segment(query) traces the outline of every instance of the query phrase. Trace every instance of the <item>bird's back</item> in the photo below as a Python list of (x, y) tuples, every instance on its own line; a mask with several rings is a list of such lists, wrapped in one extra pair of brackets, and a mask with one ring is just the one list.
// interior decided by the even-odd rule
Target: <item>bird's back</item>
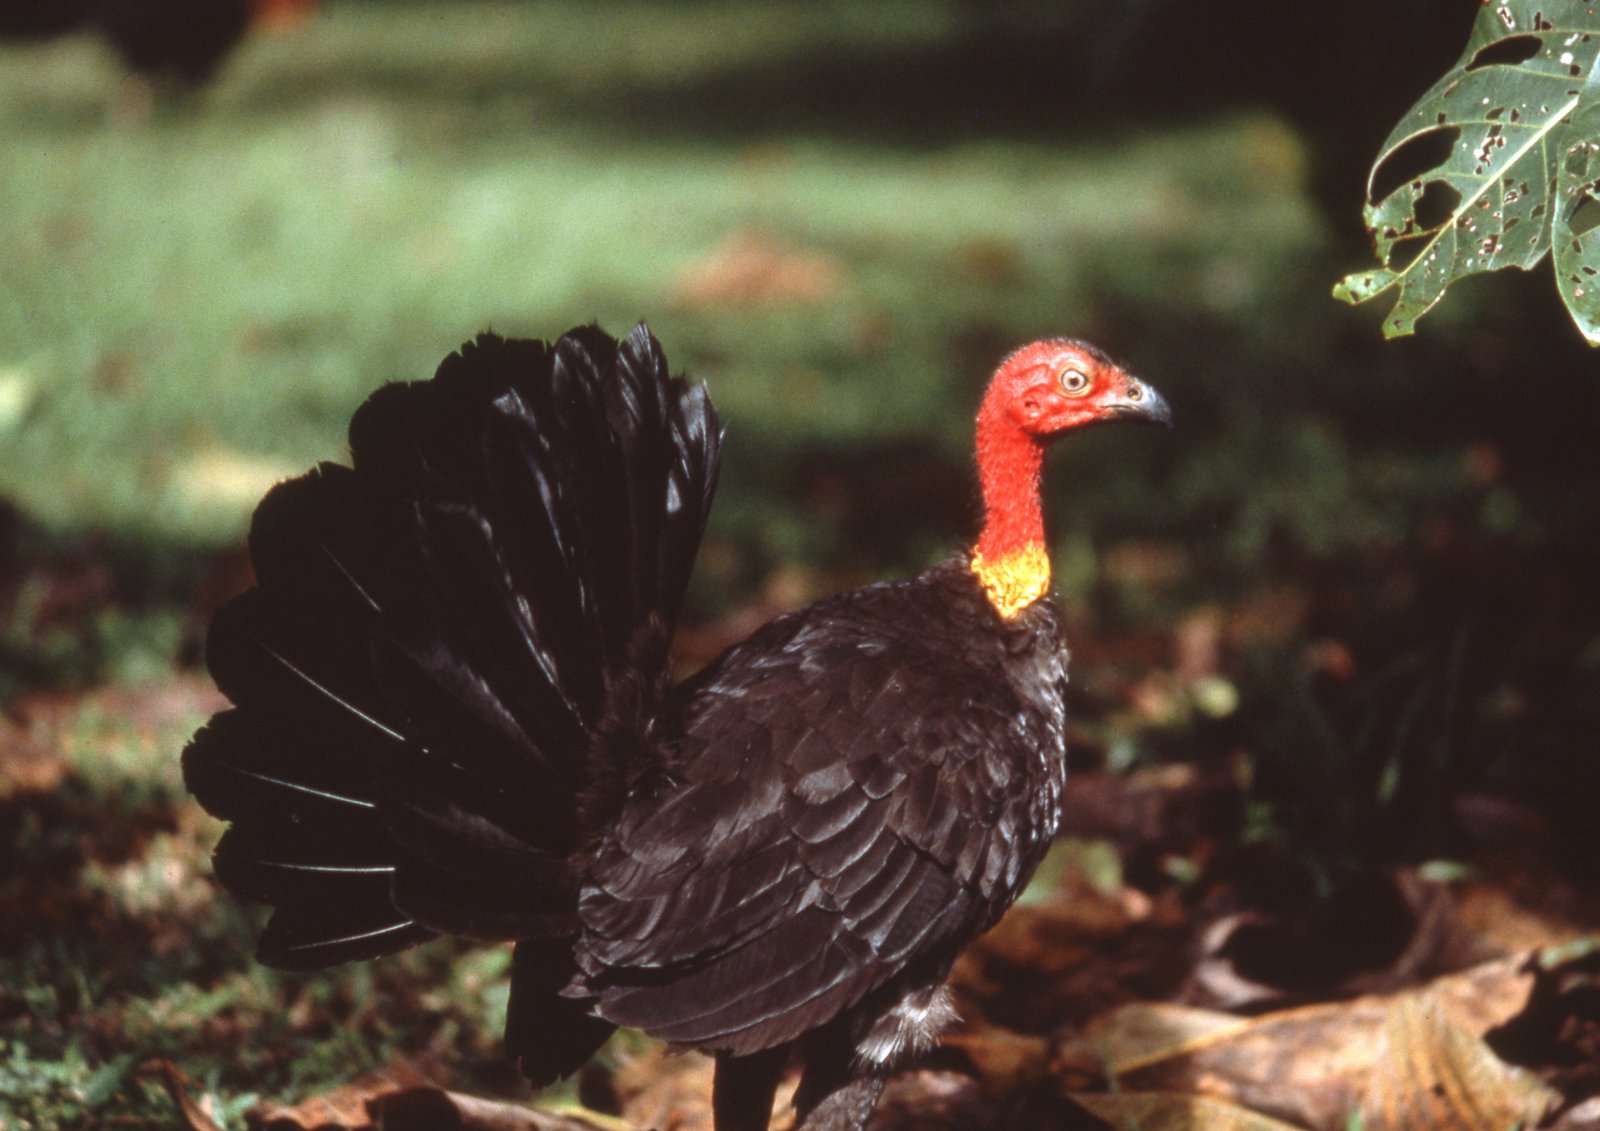
[(772, 1047), (816, 1028), (863, 1001), (941, 980), (962, 945), (994, 921), (1026, 882), (1056, 827), (1063, 773), (1063, 708), (1066, 656), (1054, 605), (1043, 601), (1008, 621), (989, 607), (962, 556), (908, 581), (867, 586), (780, 618), (730, 650), (678, 689), (666, 727), (663, 780), (634, 796), (590, 859), (581, 897), (580, 994), (594, 997), (603, 1016), (673, 1041), (741, 1053)]

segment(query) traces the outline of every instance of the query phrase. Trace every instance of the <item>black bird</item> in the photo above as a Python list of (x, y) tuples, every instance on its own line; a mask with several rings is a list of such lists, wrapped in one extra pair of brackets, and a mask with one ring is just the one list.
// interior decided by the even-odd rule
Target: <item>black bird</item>
[(78, 33), (100, 35), (131, 74), (175, 90), (190, 90), (211, 80), (251, 26), (254, 0), (0, 0), (0, 40), (40, 40)]
[(96, 21), (98, 30), (130, 71), (178, 89), (191, 89), (209, 82), (251, 27), (252, 0), (99, 0)]
[(255, 514), (249, 543), (259, 583), (216, 616), (207, 663), (234, 707), (215, 716), (184, 752), (185, 782), (210, 812), (233, 823), (216, 850), (217, 877), (236, 894), (275, 906), (259, 945), (262, 962), (302, 970), (391, 953), (441, 933), (516, 941), (506, 1045), (536, 1085), (576, 1071), (618, 1025), (716, 1054), (715, 1111), (718, 1131), (765, 1129), (779, 1075), (792, 1055), (805, 1065), (796, 1103), (806, 1131), (853, 1131), (864, 1124), (892, 1066), (927, 1049), (954, 1018), (942, 983), (961, 948), (994, 922), (1022, 889), (1056, 830), (1063, 779), (1065, 653), (1044, 547), (1038, 484), (1045, 445), (1064, 431), (1105, 419), (1169, 420), (1163, 399), (1087, 344), (1064, 339), (1035, 342), (1000, 365), (977, 418), (978, 463), (987, 516), (976, 546), (911, 580), (869, 585), (776, 619), (681, 683), (670, 681), (667, 648), (717, 481), (721, 432), (705, 390), (670, 376), (659, 345), (642, 324), (620, 343), (590, 326), (549, 343), (482, 336), (442, 363), (433, 381), (380, 388), (351, 421), (352, 467), (327, 464), (268, 493)]

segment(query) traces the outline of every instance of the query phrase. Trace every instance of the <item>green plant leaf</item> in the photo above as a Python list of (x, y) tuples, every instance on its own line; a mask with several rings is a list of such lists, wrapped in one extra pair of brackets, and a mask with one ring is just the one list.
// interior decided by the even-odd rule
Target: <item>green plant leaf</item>
[[(1458, 278), (1511, 266), (1529, 270), (1552, 250), (1559, 291), (1579, 328), (1592, 345), (1600, 341), (1600, 139), (1600, 8), (1574, 0), (1492, 0), (1480, 8), (1465, 52), (1449, 72), (1424, 94), (1385, 140), (1368, 182), (1369, 198), (1378, 184), (1399, 174), (1402, 182), (1363, 209), (1382, 268), (1349, 275), (1334, 287), (1334, 297), (1355, 304), (1393, 290), (1395, 306), (1383, 325), (1386, 337), (1406, 335)], [(1411, 165), (1432, 146), (1448, 151), (1431, 169), (1413, 173)]]

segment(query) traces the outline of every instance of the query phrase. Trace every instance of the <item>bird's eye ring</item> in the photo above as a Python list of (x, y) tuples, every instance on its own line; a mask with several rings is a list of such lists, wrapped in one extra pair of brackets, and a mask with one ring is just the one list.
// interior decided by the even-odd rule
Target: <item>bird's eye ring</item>
[(1062, 370), (1058, 378), (1058, 383), (1061, 390), (1065, 395), (1073, 397), (1082, 396), (1089, 390), (1090, 382), (1088, 375), (1081, 370), (1076, 368), (1069, 367)]

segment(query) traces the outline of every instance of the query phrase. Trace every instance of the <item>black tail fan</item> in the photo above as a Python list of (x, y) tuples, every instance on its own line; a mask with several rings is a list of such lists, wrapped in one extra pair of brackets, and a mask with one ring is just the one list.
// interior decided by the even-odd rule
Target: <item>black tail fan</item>
[(260, 942), (260, 959), (279, 968), (314, 968), (393, 952), (442, 932), (489, 938), (554, 939), (574, 930), (574, 889), (566, 860), (622, 783), (649, 769), (648, 722), (665, 682), (666, 648), (711, 503), (722, 437), (705, 391), (669, 377), (659, 345), (642, 324), (620, 343), (587, 326), (548, 343), (482, 336), (442, 363), (433, 381), (380, 388), (351, 420), (352, 468), (328, 464), (272, 490), (256, 510), (249, 543), (258, 586), (226, 607), (213, 622), (206, 659), (232, 707), (199, 731), (184, 754), (185, 783), (210, 812), (233, 823), (216, 850), (217, 874), (226, 888), (275, 908)]

